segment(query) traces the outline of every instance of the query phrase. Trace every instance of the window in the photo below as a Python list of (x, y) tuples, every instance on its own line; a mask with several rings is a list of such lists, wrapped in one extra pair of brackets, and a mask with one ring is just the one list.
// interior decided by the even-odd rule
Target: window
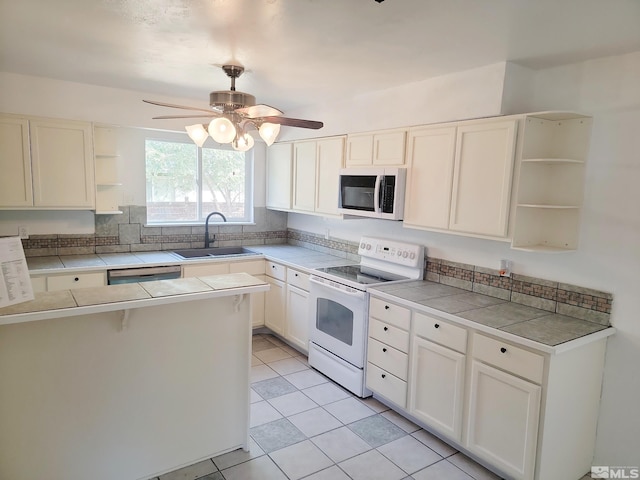
[(253, 221), (252, 178), (253, 152), (238, 152), (232, 149), (214, 148), (199, 148), (188, 139), (183, 142), (151, 139), (147, 139), (145, 145), (146, 169), (146, 189), (147, 219), (148, 223), (202, 223), (209, 212), (216, 211), (223, 213), (229, 222), (249, 222)]

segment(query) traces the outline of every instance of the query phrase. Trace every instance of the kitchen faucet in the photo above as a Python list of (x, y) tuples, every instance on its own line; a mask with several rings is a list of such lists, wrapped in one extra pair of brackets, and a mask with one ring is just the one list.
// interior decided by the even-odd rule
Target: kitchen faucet
[[(209, 248), (210, 244), (209, 235), (209, 221), (210, 217), (214, 215), (218, 215), (222, 218), (224, 222), (228, 222), (225, 216), (221, 213), (216, 211), (209, 213), (206, 218), (205, 223), (205, 233), (204, 248)], [(211, 243), (215, 243), (215, 233), (214, 235), (213, 242)]]

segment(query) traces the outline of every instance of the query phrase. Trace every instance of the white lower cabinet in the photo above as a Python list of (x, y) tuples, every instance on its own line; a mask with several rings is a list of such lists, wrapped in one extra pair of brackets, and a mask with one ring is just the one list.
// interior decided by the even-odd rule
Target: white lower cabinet
[(287, 285), (287, 301), (286, 314), (287, 318), (286, 325), (285, 338), (292, 342), (305, 351), (308, 351), (309, 328), (308, 327), (308, 300), (309, 292), (291, 285)]
[(72, 289), (90, 287), (106, 286), (106, 272), (95, 272), (93, 273), (73, 274), (53, 275), (47, 277), (46, 286), (47, 284), (47, 291), (54, 291)]
[(412, 344), (409, 412), (415, 417), (442, 434), (456, 441), (461, 441), (463, 404), (464, 398), (465, 362), (465, 355), (414, 335)]
[(534, 478), (534, 472), (541, 393), (541, 387), (525, 380), (477, 361), (473, 359), (471, 369), (469, 407), (467, 425), (466, 445), (469, 451), (497, 467), (515, 479), (529, 480)]
[(467, 453), (504, 478), (510, 480), (578, 480), (589, 470), (593, 457), (607, 338), (602, 337), (553, 352), (536, 349), (531, 343), (503, 340), (498, 332), (478, 331), (461, 318), (459, 324), (451, 314), (444, 320), (421, 306), (408, 301), (391, 302), (371, 292), (366, 382), (376, 396), (459, 450)]
[(273, 277), (266, 276), (266, 281), (270, 284), (270, 288), (265, 294), (265, 306), (264, 325), (278, 335), (284, 335), (285, 312), (286, 306), (286, 283)]

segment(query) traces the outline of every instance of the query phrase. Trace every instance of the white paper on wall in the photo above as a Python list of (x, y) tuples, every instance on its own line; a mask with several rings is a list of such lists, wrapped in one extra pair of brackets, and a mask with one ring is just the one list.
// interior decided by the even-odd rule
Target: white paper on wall
[(19, 237), (5, 237), (0, 239), (0, 307), (11, 305), (34, 299), (34, 296), (29, 274), (28, 267), (21, 241)]

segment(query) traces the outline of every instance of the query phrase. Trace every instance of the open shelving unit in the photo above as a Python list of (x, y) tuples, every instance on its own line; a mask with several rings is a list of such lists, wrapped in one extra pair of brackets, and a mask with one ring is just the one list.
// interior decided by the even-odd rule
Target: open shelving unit
[(117, 131), (117, 127), (112, 127), (94, 126), (94, 144), (96, 191), (96, 214), (120, 214), (124, 213), (118, 208), (121, 203), (122, 192), (118, 164), (118, 160), (120, 156), (118, 152)]
[(584, 190), (585, 164), (588, 152), (592, 121), (590, 117), (574, 113), (552, 112), (544, 112), (526, 116), (518, 179), (515, 221), (512, 243), (512, 248), (521, 250), (543, 252), (565, 252), (577, 249)]

